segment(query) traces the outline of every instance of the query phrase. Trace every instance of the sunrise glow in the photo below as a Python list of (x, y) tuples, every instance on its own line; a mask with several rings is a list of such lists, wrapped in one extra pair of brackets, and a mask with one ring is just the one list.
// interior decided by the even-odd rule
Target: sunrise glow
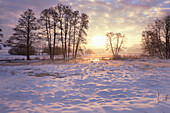
[(106, 37), (104, 36), (96, 36), (92, 38), (92, 42), (91, 45), (95, 48), (100, 48), (105, 47), (106, 43)]

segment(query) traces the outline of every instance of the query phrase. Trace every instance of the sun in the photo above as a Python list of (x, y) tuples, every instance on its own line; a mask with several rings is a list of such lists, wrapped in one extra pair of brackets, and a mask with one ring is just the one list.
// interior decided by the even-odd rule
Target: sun
[(107, 46), (106, 45), (106, 37), (104, 36), (96, 36), (92, 38), (92, 44), (93, 46), (98, 48), (103, 47)]

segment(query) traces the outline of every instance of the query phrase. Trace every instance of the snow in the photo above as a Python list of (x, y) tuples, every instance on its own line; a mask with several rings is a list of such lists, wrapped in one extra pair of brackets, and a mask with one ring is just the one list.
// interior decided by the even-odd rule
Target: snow
[(5, 63), (0, 63), (0, 111), (3, 113), (12, 113), (16, 112), (27, 113), (62, 113), (60, 112), (69, 113), (153, 113), (169, 113), (170, 109), (170, 100), (168, 96), (170, 95), (170, 65), (164, 60), (157, 61), (155, 60), (142, 60), (138, 59), (132, 60), (102, 60), (98, 59), (84, 60), (79, 59), (75, 61), (58, 61), (51, 63), (34, 64), (32, 63), (28, 64), (14, 65), (5, 65)]

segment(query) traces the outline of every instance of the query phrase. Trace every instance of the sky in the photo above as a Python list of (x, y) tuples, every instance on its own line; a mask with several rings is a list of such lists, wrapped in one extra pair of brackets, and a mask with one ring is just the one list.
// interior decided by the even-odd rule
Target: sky
[(157, 18), (161, 18), (168, 14), (170, 14), (170, 0), (0, 0), (0, 27), (2, 28), (5, 39), (7, 39), (11, 36), (13, 32), (12, 29), (17, 23), (18, 19), (23, 12), (24, 11), (25, 11), (29, 8), (33, 9), (33, 10), (37, 16), (38, 18), (38, 16), (43, 9), (48, 8), (51, 6), (58, 5), (56, 4), (61, 3), (65, 5), (69, 5), (71, 6), (73, 10), (78, 10), (82, 13), (85, 13), (90, 16), (89, 27), (87, 34), (88, 34), (87, 38), (88, 42), (88, 48), (105, 48), (105, 42), (106, 36), (105, 36), (107, 32), (112, 32), (116, 33), (119, 32), (124, 34), (127, 38), (125, 45), (127, 47), (133, 46), (135, 44), (140, 44), (141, 40), (141, 34), (145, 27), (155, 19)]

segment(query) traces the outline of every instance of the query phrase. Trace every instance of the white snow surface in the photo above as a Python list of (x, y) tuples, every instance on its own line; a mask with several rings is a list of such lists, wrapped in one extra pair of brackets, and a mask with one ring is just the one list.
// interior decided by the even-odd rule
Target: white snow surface
[(162, 64), (166, 61), (158, 62), (153, 61), (131, 60), (107, 60), (105, 61), (96, 60), (92, 61), (84, 61), (73, 63), (50, 64), (36, 65), (30, 64), (26, 65), (6, 66), (0, 66), (0, 112), (3, 113), (169, 113), (170, 109), (170, 101), (169, 97), (170, 93), (170, 67)]

